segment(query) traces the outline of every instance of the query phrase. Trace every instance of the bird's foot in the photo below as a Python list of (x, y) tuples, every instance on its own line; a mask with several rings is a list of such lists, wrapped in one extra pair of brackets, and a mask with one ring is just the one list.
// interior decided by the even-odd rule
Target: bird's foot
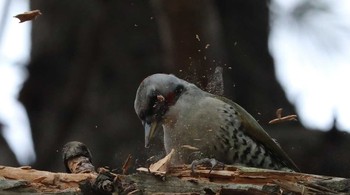
[(210, 163), (211, 168), (209, 172), (209, 175), (215, 167), (220, 167), (224, 168), (224, 163), (220, 162), (213, 158), (205, 158), (201, 159), (192, 161), (191, 166), (191, 170), (193, 175), (195, 173), (195, 169), (197, 165), (209, 165)]

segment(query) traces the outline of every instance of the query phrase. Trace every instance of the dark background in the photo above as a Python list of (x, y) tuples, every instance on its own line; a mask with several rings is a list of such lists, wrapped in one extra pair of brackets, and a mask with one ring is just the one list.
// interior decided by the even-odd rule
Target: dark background
[[(349, 160), (350, 136), (333, 128), (329, 133), (305, 129), (297, 121), (274, 125), (267, 125), (268, 121), (274, 118), (276, 109), (282, 107), (285, 114), (294, 114), (295, 110), (286, 99), (284, 92), (275, 77), (273, 61), (268, 52), (267, 41), (269, 29), (268, 1), (224, 0), (179, 0), (175, 1), (157, 0), (144, 1), (98, 0), (52, 0), (50, 1), (31, 1), (31, 9), (40, 9), (43, 14), (33, 22), (31, 60), (27, 67), (30, 75), (19, 95), (29, 114), (37, 158), (33, 168), (54, 171), (64, 171), (61, 155), (61, 148), (67, 141), (78, 140), (89, 146), (96, 166), (120, 167), (130, 153), (137, 161), (135, 166), (144, 165), (146, 159), (152, 155), (164, 153), (159, 140), (151, 149), (145, 149), (143, 128), (134, 111), (133, 106), (136, 90), (141, 81), (150, 74), (162, 72), (171, 73), (195, 83), (201, 87), (205, 87), (216, 66), (222, 66), (224, 71), (225, 96), (237, 102), (255, 117), (259, 122), (282, 146), (303, 172), (346, 177), (350, 177)], [(9, 151), (3, 140), (0, 140), (0, 150), (2, 159), (6, 159), (2, 164), (15, 166), (14, 156)]]

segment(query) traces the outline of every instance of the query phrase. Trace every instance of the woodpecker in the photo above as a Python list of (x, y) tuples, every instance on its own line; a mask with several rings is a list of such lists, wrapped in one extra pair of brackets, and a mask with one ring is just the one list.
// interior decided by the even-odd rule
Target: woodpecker
[(170, 74), (154, 74), (144, 79), (137, 90), (134, 105), (135, 110), (144, 127), (145, 135), (145, 147), (148, 147), (159, 126), (163, 126), (164, 136), (164, 146), (167, 154), (173, 149), (176, 150), (172, 164), (188, 164), (196, 160), (207, 158), (214, 159), (222, 163), (261, 168), (278, 170), (299, 171), (295, 164), (282, 149), (276, 141), (272, 139), (253, 117), (243, 108), (229, 99), (211, 94), (202, 90), (195, 85)]

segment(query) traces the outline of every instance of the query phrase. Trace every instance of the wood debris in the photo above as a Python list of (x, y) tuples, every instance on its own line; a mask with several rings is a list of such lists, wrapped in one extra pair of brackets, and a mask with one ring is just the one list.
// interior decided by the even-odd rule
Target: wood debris
[(39, 16), (43, 14), (39, 11), (41, 10), (31, 10), (33, 11), (28, 11), (21, 14), (19, 14), (15, 16), (12, 16), (19, 19), (20, 20), (19, 24), (20, 23), (27, 21), (33, 20), (37, 18)]
[[(63, 173), (54, 173), (46, 171), (42, 171), (38, 170), (25, 168), (4, 167), (3, 169), (0, 169), (0, 177), (11, 180), (15, 180), (26, 181), (23, 183), (21, 183), (21, 187), (30, 189), (42, 192), (59, 192), (63, 190), (70, 191), (79, 191), (79, 183), (86, 180), (91, 180), (96, 178), (98, 174), (84, 173), (75, 174)], [(1, 195), (1, 189), (0, 192)]]
[(200, 42), (201, 41), (199, 35), (197, 33), (195, 36), (198, 41)]
[(269, 124), (273, 124), (289, 121), (297, 121), (297, 115), (289, 115), (282, 117), (282, 112), (283, 110), (284, 109), (280, 108), (276, 110), (276, 116), (277, 118), (272, 120), (267, 123)]
[[(73, 173), (54, 173), (46, 171), (35, 170), (28, 166), (16, 168), (12, 167), (0, 166), (0, 194), (29, 192), (34, 195), (43, 193), (73, 195), (80, 194), (181, 194), (267, 194), (289, 194), (293, 195), (300, 194), (350, 194), (350, 179), (324, 176), (293, 172), (288, 172), (230, 165), (226, 165), (222, 168), (216, 168), (212, 170), (210, 167), (202, 166), (197, 166), (194, 175), (191, 165), (171, 165), (175, 150), (173, 149), (167, 156), (155, 163), (151, 164), (149, 168), (138, 168), (138, 173), (127, 175), (125, 174), (130, 166), (131, 158), (130, 154), (122, 167), (124, 174), (116, 174), (112, 172), (107, 168), (99, 168), (97, 172), (93, 171), (90, 173)], [(84, 144), (74, 141), (66, 144), (64, 152), (64, 162), (69, 164), (69, 161), (81, 157), (89, 158), (84, 160), (85, 164), (91, 162), (89, 157), (79, 155), (90, 151)]]
[(122, 173), (125, 174), (126, 174), (128, 170), (131, 166), (132, 164), (132, 160), (131, 162), (132, 158), (131, 154), (129, 154), (122, 167)]
[(165, 100), (164, 96), (160, 95), (157, 95), (157, 101), (160, 102), (164, 102)]
[(170, 165), (171, 160), (175, 152), (175, 151), (173, 148), (170, 153), (162, 159), (157, 162), (150, 165), (149, 168), (147, 168), (141, 167), (137, 169), (137, 171), (142, 172), (151, 173), (155, 175), (161, 176), (165, 176), (165, 175), (167, 172)]
[[(185, 193), (190, 194), (203, 194), (207, 193), (220, 194), (293, 194), (350, 194), (350, 179), (324, 176), (301, 173), (277, 171), (272, 170), (226, 165), (223, 170), (218, 169), (214, 170), (210, 173), (210, 168), (202, 166), (197, 167), (195, 176), (192, 174), (190, 165), (171, 166), (166, 168), (166, 176), (159, 178), (157, 174), (162, 168), (171, 158), (168, 157), (153, 165), (151, 173), (146, 167), (138, 173), (129, 175), (117, 175), (115, 180), (108, 180), (115, 183), (118, 188), (117, 192), (142, 192), (145, 194), (152, 194), (156, 193), (163, 194)], [(14, 192), (19, 188), (44, 193), (42, 192), (73, 194), (80, 194), (79, 183), (85, 181), (90, 181), (98, 176), (97, 174), (82, 174), (54, 173), (30, 169), (26, 169), (6, 167), (0, 170), (0, 177), (6, 178), (0, 182), (17, 182), (13, 187), (6, 187), (6, 192)], [(2, 189), (0, 184), (0, 194)]]
[(182, 145), (181, 148), (185, 148), (191, 150), (198, 151), (199, 149), (199, 148), (189, 145)]
[(206, 91), (208, 91), (208, 92), (219, 96), (223, 96), (224, 92), (224, 87), (223, 72), (223, 68), (219, 66), (218, 65), (215, 69), (214, 73), (209, 78), (209, 79), (208, 83), (206, 87)]
[(175, 153), (175, 151), (173, 148), (170, 153), (162, 159), (157, 162), (153, 164), (151, 164), (149, 168), (150, 172), (153, 172), (158, 171), (166, 173), (170, 164), (172, 158), (174, 153)]

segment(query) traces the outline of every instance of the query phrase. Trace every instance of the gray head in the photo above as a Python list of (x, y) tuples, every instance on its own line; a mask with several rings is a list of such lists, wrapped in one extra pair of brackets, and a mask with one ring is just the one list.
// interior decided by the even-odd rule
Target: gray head
[(136, 113), (142, 122), (144, 126), (145, 130), (145, 147), (148, 147), (150, 141), (154, 135), (156, 129), (158, 125), (162, 123), (163, 116), (165, 115), (171, 106), (175, 104), (178, 99), (186, 90), (189, 85), (189, 83), (170, 74), (154, 74), (144, 79), (140, 85), (137, 91), (134, 106)]

